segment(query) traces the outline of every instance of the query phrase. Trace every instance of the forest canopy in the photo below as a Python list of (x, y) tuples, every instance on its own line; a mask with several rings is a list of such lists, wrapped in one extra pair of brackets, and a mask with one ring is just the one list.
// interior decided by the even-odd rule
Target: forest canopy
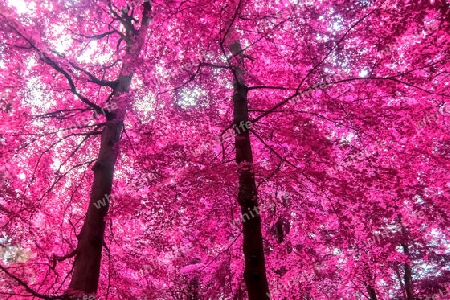
[(319, 0), (130, 0), (0, 0), (0, 299), (271, 300), (353, 299), (450, 300), (450, 3), (445, 0)]

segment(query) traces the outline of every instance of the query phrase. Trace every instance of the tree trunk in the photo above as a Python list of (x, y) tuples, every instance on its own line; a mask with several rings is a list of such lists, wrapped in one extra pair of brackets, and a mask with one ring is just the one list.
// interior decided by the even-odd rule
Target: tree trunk
[(236, 128), (237, 136), (235, 137), (236, 157), (237, 164), (240, 165), (239, 174), (239, 188), (237, 200), (240, 206), (242, 217), (252, 215), (249, 219), (243, 222), (243, 249), (245, 260), (244, 279), (248, 292), (249, 300), (258, 300), (269, 299), (269, 289), (266, 276), (265, 261), (261, 228), (261, 218), (258, 209), (256, 184), (253, 169), (253, 159), (248, 127), (246, 128), (245, 124), (249, 124), (248, 105), (247, 95), (248, 91), (244, 78), (243, 56), (239, 42), (237, 41), (229, 47), (237, 62), (237, 66), (233, 66), (234, 84), (233, 104), (234, 106), (234, 118), (233, 123)]
[(188, 290), (188, 300), (200, 300), (199, 291), (199, 281), (197, 276), (194, 277), (194, 278), (189, 281)]
[(367, 290), (369, 296), (369, 300), (376, 300), (377, 298), (377, 296), (376, 291), (374, 286), (375, 280), (374, 282), (374, 277), (368, 264), (365, 264), (366, 281), (365, 280), (364, 284)]
[[(409, 300), (414, 300), (413, 286), (412, 273), (412, 269), (408, 262), (404, 262), (404, 272), (405, 270), (404, 277), (405, 285), (406, 299)], [(401, 220), (401, 216), (400, 215), (398, 216), (400, 227), (401, 227), (402, 239), (401, 245), (404, 251), (404, 253), (408, 258), (409, 260), (410, 256), (410, 253), (408, 243), (408, 235), (407, 230), (404, 225), (403, 225)]]
[[(412, 270), (411, 266), (407, 263), (404, 264), (405, 272), (404, 277), (405, 283), (406, 299), (409, 300), (414, 300), (413, 288), (412, 275)], [(402, 245), (405, 255), (409, 257), (409, 248), (407, 244), (403, 243), (402, 244)]]
[[(100, 148), (97, 160), (92, 169), (94, 173), (94, 180), (91, 191), (88, 210), (80, 234), (77, 236), (78, 240), (72, 278), (66, 295), (78, 298), (87, 295), (91, 295), (97, 293), (102, 253), (103, 240), (106, 222), (104, 220), (109, 208), (109, 199), (111, 194), (115, 162), (119, 153), (119, 142), (122, 131), (127, 106), (130, 100), (127, 96), (132, 78), (136, 60), (144, 43), (150, 18), (151, 6), (150, 2), (144, 2), (144, 7), (141, 28), (137, 31), (127, 29), (127, 46), (121, 72), (114, 90), (113, 99), (117, 104), (116, 109), (106, 113), (107, 121), (102, 133)], [(94, 205), (100, 200), (108, 199), (99, 207)], [(124, 18), (123, 22), (129, 22)], [(130, 22), (128, 26), (134, 26)]]
[(377, 296), (376, 291), (370, 284), (366, 283), (366, 288), (368, 292), (369, 295), (369, 299), (372, 300), (377, 300)]
[(401, 276), (399, 269), (399, 265), (396, 265), (395, 268), (395, 272), (399, 281), (399, 282), (404, 299), (405, 297), (406, 299), (406, 295), (404, 286)]

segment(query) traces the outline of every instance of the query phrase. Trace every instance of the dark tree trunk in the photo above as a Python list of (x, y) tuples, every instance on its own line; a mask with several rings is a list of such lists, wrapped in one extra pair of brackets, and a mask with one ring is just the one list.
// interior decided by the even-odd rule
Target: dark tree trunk
[[(404, 262), (404, 275), (405, 287), (406, 299), (409, 300), (414, 300), (413, 284), (412, 275), (412, 269), (408, 262)], [(401, 245), (403, 249), (404, 253), (407, 257), (409, 260), (410, 256), (410, 253), (408, 243), (408, 235), (407, 230), (404, 225), (403, 225), (401, 220), (401, 216), (400, 215), (398, 216), (400, 227), (401, 227), (402, 239)]]
[(366, 288), (368, 292), (369, 296), (369, 299), (372, 300), (377, 300), (377, 296), (376, 291), (370, 284), (366, 284)]
[[(405, 272), (404, 277), (405, 285), (406, 299), (409, 300), (414, 300), (413, 287), (412, 274), (412, 270), (411, 266), (407, 263), (405, 263), (404, 266)], [(405, 254), (408, 258), (410, 256), (409, 249), (408, 245), (403, 243), (402, 242), (402, 246)]]
[[(77, 299), (85, 295), (91, 295), (97, 293), (102, 253), (102, 248), (104, 241), (105, 223), (104, 218), (109, 210), (109, 198), (111, 194), (113, 180), (114, 168), (119, 152), (119, 143), (128, 102), (128, 97), (124, 94), (128, 93), (133, 73), (133, 62), (138, 56), (146, 37), (151, 8), (150, 2), (145, 2), (141, 27), (138, 31), (127, 30), (128, 42), (127, 49), (124, 63), (115, 88), (113, 98), (118, 108), (106, 113), (107, 121), (102, 133), (100, 148), (97, 160), (92, 169), (94, 173), (94, 180), (91, 191), (89, 205), (81, 231), (78, 236), (78, 240), (72, 278), (66, 294)], [(96, 202), (103, 199), (105, 204), (95, 207)], [(129, 26), (133, 26), (130, 22)]]
[[(69, 289), (77, 293), (90, 294), (96, 294), (98, 287), (98, 282), (100, 271), (100, 265), (102, 254), (103, 239), (106, 225), (104, 220), (109, 208), (109, 201), (104, 201), (105, 205), (95, 206), (94, 204), (98, 201), (106, 198), (110, 198), (112, 187), (114, 168), (119, 152), (119, 142), (123, 127), (123, 122), (116, 113), (114, 116), (107, 118), (107, 122), (102, 132), (100, 150), (96, 161), (92, 169), (94, 173), (94, 180), (91, 191), (89, 205), (83, 226), (79, 235), (73, 274)], [(130, 87), (127, 78), (118, 78), (121, 82), (120, 86), (124, 89)], [(116, 92), (119, 94), (126, 92), (126, 90)]]
[(405, 289), (401, 275), (399, 269), (400, 268), (399, 265), (396, 265), (395, 268), (395, 270), (397, 277), (398, 278), (402, 293), (404, 298), (406, 298), (406, 294)]
[(265, 261), (261, 228), (261, 218), (258, 209), (256, 184), (253, 169), (253, 158), (248, 129), (244, 129), (249, 119), (248, 110), (248, 100), (247, 98), (248, 88), (245, 83), (244, 77), (243, 54), (239, 52), (240, 46), (238, 40), (230, 48), (236, 59), (237, 65), (233, 67), (234, 83), (233, 106), (234, 104), (234, 118), (233, 122), (236, 128), (237, 135), (235, 139), (236, 155), (236, 163), (240, 165), (239, 174), (239, 185), (238, 200), (241, 210), (242, 216), (251, 216), (249, 219), (243, 222), (243, 249), (245, 260), (244, 279), (248, 292), (249, 300), (258, 300), (269, 299), (269, 289), (266, 276)]
[(368, 293), (369, 297), (369, 300), (376, 300), (377, 298), (376, 289), (375, 291), (374, 282), (374, 278), (371, 271), (370, 266), (367, 264), (365, 264), (366, 282), (364, 282), (364, 284)]
[(200, 300), (199, 291), (199, 282), (198, 277), (194, 277), (194, 278), (190, 280), (188, 288), (188, 300)]

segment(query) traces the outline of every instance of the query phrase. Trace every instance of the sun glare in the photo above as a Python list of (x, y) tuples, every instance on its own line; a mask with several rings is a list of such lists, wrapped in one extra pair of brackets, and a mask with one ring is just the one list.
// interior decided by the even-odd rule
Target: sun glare
[(35, 12), (36, 10), (36, 6), (35, 2), (32, 1), (26, 2), (23, 0), (8, 0), (8, 5), (15, 8), (19, 14), (23, 14), (29, 12)]

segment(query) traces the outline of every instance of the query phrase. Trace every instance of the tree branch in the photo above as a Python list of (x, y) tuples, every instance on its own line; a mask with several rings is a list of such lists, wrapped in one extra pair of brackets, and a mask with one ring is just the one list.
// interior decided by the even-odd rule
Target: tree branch
[(33, 44), (31, 40), (26, 37), (21, 33), (14, 27), (9, 25), (10, 28), (14, 31), (26, 41), (29, 43), (30, 47), (36, 50), (41, 56), (41, 60), (50, 66), (58, 72), (64, 75), (68, 81), (71, 91), (83, 102), (96, 110), (96, 111), (101, 112), (102, 108), (80, 94), (77, 90), (72, 78), (71, 79), (70, 75), (47, 55)]
[(90, 79), (90, 81), (100, 86), (107, 86), (113, 88), (111, 89), (115, 89), (117, 86), (118, 82), (116, 79), (115, 81), (101, 80), (96, 77), (91, 73), (84, 69), (71, 62), (68, 63), (77, 70), (78, 70), (86, 74)]
[(0, 270), (1, 270), (11, 278), (15, 280), (18, 284), (24, 287), (26, 291), (30, 293), (32, 295), (39, 298), (48, 300), (59, 299), (63, 299), (62, 296), (49, 296), (41, 294), (30, 288), (28, 284), (23, 281), (19, 278), (12, 274), (5, 268), (1, 265), (0, 266)]
[(109, 31), (98, 35), (94, 35), (88, 36), (90, 35), (85, 35), (77, 33), (76, 33), (70, 29), (69, 30), (70, 32), (75, 35), (90, 39), (94, 40), (98, 40), (115, 33), (119, 33), (117, 34), (121, 35), (121, 33), (114, 29), (115, 30)]

